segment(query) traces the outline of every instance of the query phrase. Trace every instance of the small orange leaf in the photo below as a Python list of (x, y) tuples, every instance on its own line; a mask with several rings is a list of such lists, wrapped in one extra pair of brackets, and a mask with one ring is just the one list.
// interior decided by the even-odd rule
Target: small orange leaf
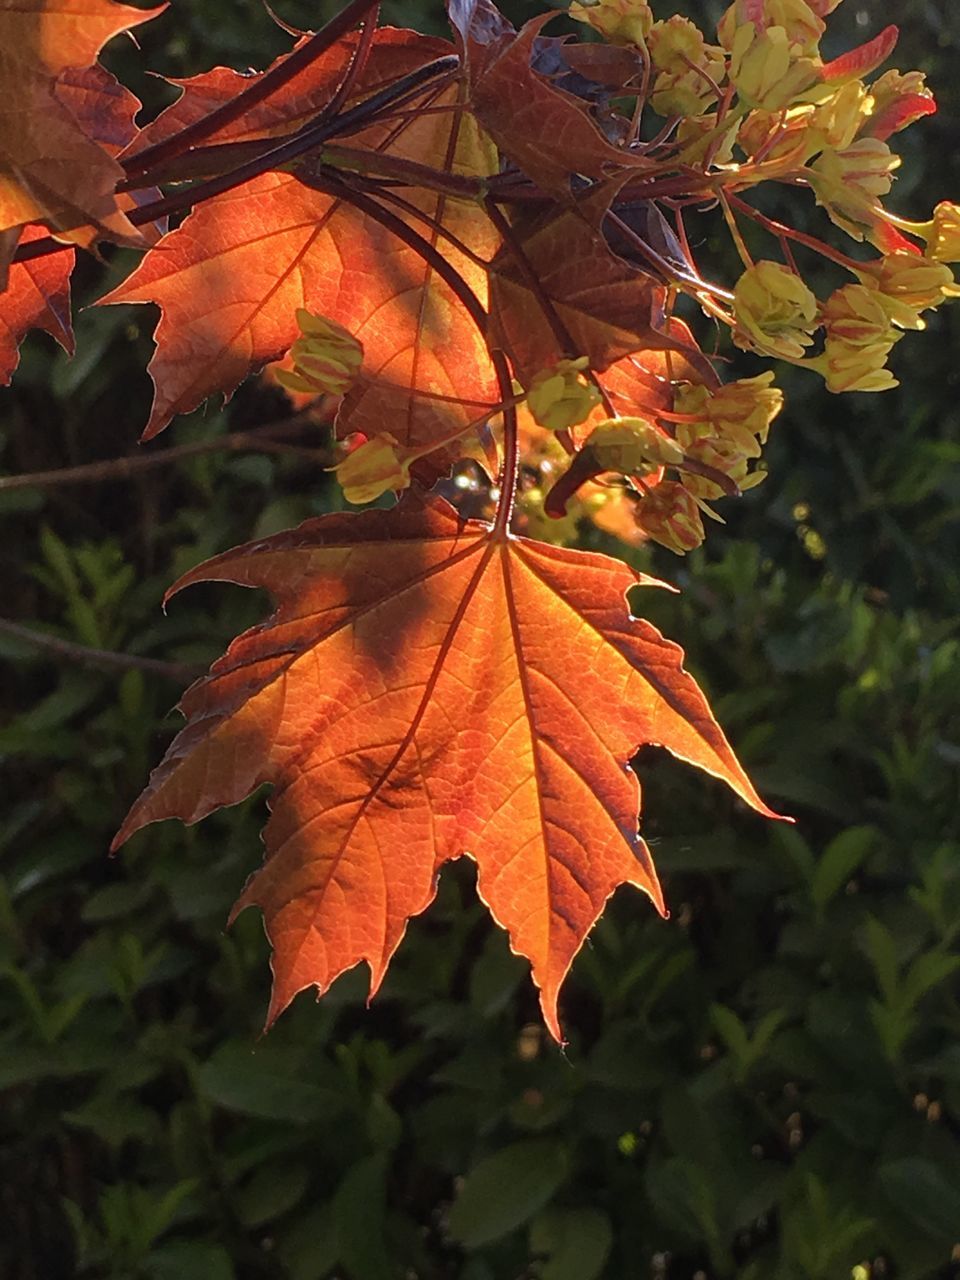
[[(69, 283), (75, 257), (73, 249), (64, 249), (48, 256), (10, 264), (7, 287), (0, 297), (0, 383), (7, 385), (19, 361), (19, 344), (29, 329), (38, 328), (45, 330), (72, 356), (74, 349)], [(89, 137), (115, 156), (127, 144), (136, 132), (134, 117), (140, 106), (139, 100), (99, 65), (64, 72), (56, 84), (56, 96), (70, 111)], [(29, 224), (18, 238), (22, 245), (46, 238), (44, 228)], [(128, 208), (132, 199), (124, 195), (120, 201)]]
[(542, 28), (555, 14), (546, 13), (528, 21), (517, 35), (502, 27), (491, 32), (489, 11), (482, 7), (459, 22), (470, 87), (470, 101), (478, 119), (508, 157), (542, 189), (569, 199), (571, 175), (578, 174), (598, 179), (614, 171), (629, 168), (636, 171), (649, 167), (642, 156), (616, 148), (606, 139), (583, 101), (557, 88), (532, 68), (531, 62)]
[(886, 60), (892, 53), (899, 39), (899, 29), (894, 25), (888, 25), (874, 38), (823, 65), (820, 72), (820, 78), (823, 83), (832, 84), (844, 83), (867, 75)]
[(612, 892), (623, 882), (637, 886), (663, 911), (662, 895), (647, 847), (637, 833), (638, 786), (627, 764), (641, 744), (654, 743), (723, 780), (754, 809), (772, 817), (742, 770), (675, 644), (627, 612), (625, 593), (634, 585), (660, 585), (613, 559), (500, 535), (481, 522), (461, 522), (443, 501), (411, 497), (394, 511), (324, 517), (222, 555), (186, 575), (175, 588), (213, 579), (267, 589), (278, 602), (271, 620), (239, 637), (181, 703), (188, 721), (121, 828), (115, 846), (148, 823), (172, 816), (193, 823), (219, 806), (237, 803), (263, 783), (273, 784), (265, 866), (252, 877), (233, 910), (260, 905), (274, 949), (270, 1023), (302, 989), (314, 985), (321, 994), (343, 971), (365, 960), (375, 993), (410, 918), (430, 904), (441, 864), (467, 853), (477, 862), (479, 893), (519, 954), (530, 961), (548, 1028), (560, 1040), (556, 995), (574, 957)]
[[(69, 285), (74, 255), (72, 250), (65, 251), (30, 261), (11, 263), (7, 288), (0, 298), (0, 384), (7, 386), (19, 362), (19, 344), (28, 330), (38, 328), (47, 331), (71, 356), (74, 350)], [(28, 226), (20, 238), (21, 245), (45, 238), (47, 233), (42, 227)]]
[(153, 18), (160, 10), (146, 12), (104, 0), (0, 0), (0, 79), (5, 87), (0, 105), (0, 230), (31, 222), (42, 222), (80, 244), (90, 244), (98, 235), (141, 242), (140, 235), (124, 215), (114, 191), (124, 172), (57, 92), (59, 78), (90, 67), (104, 43), (113, 36)]

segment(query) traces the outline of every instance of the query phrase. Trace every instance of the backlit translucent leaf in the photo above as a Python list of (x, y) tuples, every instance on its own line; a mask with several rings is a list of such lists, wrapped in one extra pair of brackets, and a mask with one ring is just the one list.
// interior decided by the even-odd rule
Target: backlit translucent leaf
[(187, 575), (179, 585), (217, 579), (268, 590), (278, 603), (270, 622), (241, 636), (182, 701), (188, 722), (122, 827), (118, 844), (147, 822), (175, 816), (189, 822), (240, 800), (265, 781), (273, 784), (265, 866), (250, 879), (234, 910), (260, 905), (274, 949), (270, 1021), (306, 986), (324, 991), (340, 973), (363, 960), (370, 966), (372, 991), (378, 988), (409, 919), (430, 904), (442, 863), (468, 853), (477, 863), (479, 893), (519, 954), (530, 960), (547, 1026), (558, 1040), (557, 993), (574, 956), (618, 884), (633, 883), (662, 911), (664, 902), (647, 847), (637, 833), (638, 787), (628, 764), (640, 744), (655, 743), (727, 782), (748, 803), (768, 816), (692, 679), (682, 668), (682, 651), (628, 611), (624, 593), (643, 579), (617, 560), (494, 534), (483, 522), (463, 523), (442, 501), (412, 499), (395, 511), (323, 518), (216, 558)]

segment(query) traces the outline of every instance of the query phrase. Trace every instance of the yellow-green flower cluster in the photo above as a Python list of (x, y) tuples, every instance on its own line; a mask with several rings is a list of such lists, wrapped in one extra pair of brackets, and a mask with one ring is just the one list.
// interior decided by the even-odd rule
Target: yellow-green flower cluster
[[(687, 468), (680, 477), (684, 486), (696, 499), (709, 500), (720, 498), (733, 484), (740, 492), (753, 487), (765, 479), (765, 471), (750, 471), (749, 463), (760, 456), (772, 422), (783, 406), (782, 392), (773, 385), (773, 373), (768, 371), (753, 378), (739, 380), (716, 388), (695, 384), (680, 384), (675, 395), (675, 410), (681, 418), (676, 427), (678, 444), (683, 448)], [(727, 480), (726, 486), (711, 478), (710, 471)], [(701, 469), (692, 471), (690, 464)]]
[(876, 392), (890, 389), (899, 384), (885, 365), (890, 350), (903, 334), (894, 329), (880, 294), (859, 284), (851, 284), (836, 290), (824, 306), (822, 314), (826, 335), (823, 355), (815, 363), (824, 375), (828, 389), (833, 392), (856, 391)]
[(817, 298), (799, 276), (780, 264), (770, 261), (761, 261), (745, 271), (736, 284), (733, 301), (734, 342), (744, 349), (792, 360), (802, 359), (805, 348), (811, 345), (817, 322)]
[(401, 446), (392, 434), (384, 432), (362, 441), (348, 452), (345, 458), (332, 469), (337, 476), (347, 501), (357, 505), (368, 504), (390, 491), (401, 491), (410, 485), (410, 466), (419, 453)]
[(637, 509), (636, 518), (638, 524), (647, 536), (677, 554), (683, 554), (699, 546), (704, 540), (705, 535), (700, 506), (691, 493), (679, 482), (665, 480), (645, 494)]
[(725, 56), (722, 48), (708, 44), (698, 27), (686, 17), (674, 15), (669, 20), (654, 23), (646, 40), (652, 64), (656, 72), (651, 101), (654, 110), (661, 116), (687, 118), (700, 116), (719, 96), (719, 84), (725, 77)]
[[(586, 444), (595, 468), (627, 476), (639, 484), (642, 494), (635, 511), (635, 521), (645, 535), (681, 555), (704, 540), (703, 513), (716, 518), (707, 501), (760, 484), (766, 473), (748, 470), (750, 462), (759, 456), (771, 423), (783, 406), (782, 393), (773, 386), (773, 373), (769, 372), (716, 387), (682, 382), (675, 390), (673, 412), (665, 416), (674, 426), (675, 435), (645, 419), (629, 417), (599, 423)], [(677, 474), (677, 479), (663, 479), (667, 467)]]

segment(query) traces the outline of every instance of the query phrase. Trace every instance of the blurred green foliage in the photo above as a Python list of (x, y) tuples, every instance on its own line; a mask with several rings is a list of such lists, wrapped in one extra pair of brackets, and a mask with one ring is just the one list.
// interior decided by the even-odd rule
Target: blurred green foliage
[[(259, 857), (263, 796), (194, 828), (154, 826), (110, 862), (108, 841), (176, 725), (177, 682), (154, 673), (82, 665), (0, 634), (5, 802), (0, 829), (0, 1274), (22, 1280), (100, 1277), (157, 1280), (633, 1280), (868, 1280), (960, 1276), (960, 829), (960, 638), (960, 318), (955, 309), (897, 347), (898, 393), (833, 399), (803, 374), (788, 375), (789, 408), (774, 430), (769, 483), (736, 506), (702, 552), (682, 562), (654, 550), (639, 562), (683, 587), (681, 596), (645, 592), (643, 611), (681, 643), (761, 792), (799, 820), (794, 827), (762, 823), (704, 778), (650, 751), (640, 762), (650, 839), (674, 914), (663, 924), (640, 896), (620, 892), (575, 965), (562, 1002), (568, 1050), (545, 1043), (527, 973), (475, 900), (469, 865), (447, 869), (434, 907), (412, 926), (381, 993), (368, 1011), (362, 973), (348, 974), (319, 1005), (302, 996), (266, 1039), (258, 1034), (268, 992), (267, 947), (254, 912), (223, 931), (228, 907)], [(162, 591), (182, 569), (241, 540), (286, 526), (337, 502), (329, 477), (300, 457), (215, 453), (116, 482), (0, 492), (2, 613), (74, 643), (200, 666), (261, 613), (263, 602), (221, 586), (193, 590), (162, 614)], [(75, 362), (32, 336), (14, 387), (0, 396), (0, 457), (8, 474), (125, 454), (146, 416), (149, 312), (117, 308), (80, 313)], [(942, 113), (906, 136), (897, 207), (918, 214), (958, 189), (960, 12), (952, 0), (911, 0), (896, 7), (904, 33), (897, 65), (928, 70)], [(136, 90), (159, 101), (141, 67), (186, 74), (216, 62), (261, 65), (285, 43), (255, 0), (177, 6), (139, 34), (146, 55), (119, 41), (110, 56)], [(268, 421), (283, 410), (278, 394), (251, 384), (224, 410), (191, 415), (171, 429), (181, 443)], [(836, 14), (838, 48), (874, 33), (889, 15), (877, 0), (848, 0)], [(385, 4), (388, 19), (439, 30), (439, 5)], [(283, 18), (315, 27), (334, 6), (289, 0)], [(104, 291), (104, 269), (82, 265), (80, 302)], [(689, 2), (684, 9), (702, 18), (719, 7)]]

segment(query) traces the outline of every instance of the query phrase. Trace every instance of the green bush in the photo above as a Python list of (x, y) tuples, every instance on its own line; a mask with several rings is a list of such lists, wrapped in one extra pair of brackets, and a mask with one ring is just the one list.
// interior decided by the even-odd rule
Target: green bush
[[(296, 453), (203, 453), (116, 480), (0, 490), (2, 613), (68, 644), (57, 653), (0, 629), (6, 803), (0, 824), (0, 1217), (0, 1273), (23, 1280), (93, 1277), (201, 1280), (521, 1280), (946, 1278), (960, 1274), (960, 839), (957, 779), (960, 760), (960, 431), (959, 317), (954, 310), (896, 350), (899, 393), (833, 399), (800, 374), (788, 379), (788, 410), (775, 428), (770, 482), (744, 500), (702, 551), (683, 561), (645, 550), (636, 561), (681, 586), (681, 596), (644, 597), (645, 613), (680, 641), (761, 792), (799, 820), (794, 828), (760, 821), (726, 793), (652, 751), (642, 760), (646, 825), (674, 916), (663, 924), (639, 895), (620, 892), (576, 963), (562, 1002), (567, 1051), (546, 1042), (525, 970), (475, 900), (468, 864), (445, 870), (436, 904), (413, 925), (378, 998), (366, 1009), (363, 974), (347, 974), (318, 1005), (304, 995), (265, 1039), (260, 1034), (268, 983), (267, 947), (255, 912), (224, 931), (228, 907), (258, 860), (263, 796), (192, 828), (153, 826), (109, 861), (110, 838), (178, 722), (171, 708), (182, 684), (262, 612), (262, 602), (223, 586), (195, 589), (161, 613), (161, 594), (177, 573), (212, 553), (334, 507), (338, 491), (314, 460)], [(140, 308), (81, 312), (73, 363), (36, 335), (2, 404), (2, 464), (7, 475), (127, 454), (146, 415), (149, 316)], [(957, 188), (960, 16), (950, 0), (898, 6), (905, 33), (897, 65), (927, 69), (942, 112), (907, 136), (901, 207), (921, 210)], [(209, 2), (143, 28), (144, 62), (172, 75), (221, 61), (260, 64), (284, 45), (258, 6)], [(224, 410), (193, 414), (171, 428), (173, 444), (205, 440), (285, 413), (279, 392), (251, 383)], [(70, 644), (168, 662), (152, 670), (80, 663)], [(852, 0), (837, 13), (838, 41), (874, 32), (879, 15)], [(109, 267), (82, 265), (79, 298), (89, 302), (126, 263), (121, 253)], [(437, 5), (387, 5), (392, 20), (438, 27)], [(122, 46), (111, 53), (135, 88), (157, 98)], [(303, 0), (283, 17), (315, 26), (324, 15)]]

